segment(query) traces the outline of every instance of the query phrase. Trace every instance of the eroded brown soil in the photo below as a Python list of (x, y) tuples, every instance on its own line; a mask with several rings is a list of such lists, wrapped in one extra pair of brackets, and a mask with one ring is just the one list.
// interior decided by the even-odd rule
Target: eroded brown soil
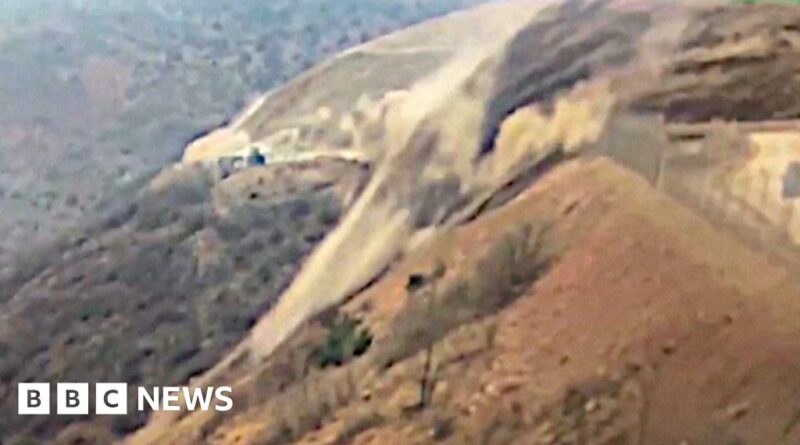
[[(796, 287), (785, 268), (756, 253), (666, 197), (660, 196), (640, 178), (608, 161), (573, 161), (554, 170), (509, 205), (465, 226), (413, 254), (372, 287), (346, 304), (343, 310), (361, 316), (376, 334), (372, 353), (342, 368), (316, 371), (304, 379), (274, 372), (291, 363), (291, 356), (321, 334), (313, 322), (255, 373), (241, 380), (233, 391), (240, 393), (238, 413), (224, 418), (206, 414), (189, 416), (162, 440), (166, 443), (258, 444), (291, 442), (309, 444), (468, 443), (569, 444), (779, 443), (798, 439), (795, 428), (800, 387), (798, 335), (800, 307), (794, 296)], [(446, 283), (456, 283), (475, 274), (475, 267), (514, 226), (544, 220), (554, 221), (554, 242), (559, 253), (550, 270), (511, 305), (450, 330), (435, 343), (436, 383), (430, 407), (417, 409), (424, 354), (420, 351), (386, 367), (378, 365), (381, 350), (391, 343), (409, 342), (396, 327), (398, 318), (412, 301), (405, 288), (409, 275), (430, 269), (440, 258), (447, 266)], [(315, 423), (305, 424), (302, 417), (326, 403), (330, 405)]]

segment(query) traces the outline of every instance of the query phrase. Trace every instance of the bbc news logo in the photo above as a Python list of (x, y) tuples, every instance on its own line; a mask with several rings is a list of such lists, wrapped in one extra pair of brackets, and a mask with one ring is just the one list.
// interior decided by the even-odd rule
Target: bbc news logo
[[(149, 410), (156, 411), (189, 411), (202, 410), (229, 411), (233, 408), (232, 391), (230, 387), (204, 388), (174, 387), (155, 387), (151, 388), (137, 387), (136, 410), (141, 411)], [(127, 415), (129, 410), (128, 403), (128, 385), (124, 383), (96, 383), (94, 387), (94, 415)], [(56, 415), (88, 415), (90, 410), (90, 385), (86, 383), (57, 383), (56, 388)], [(19, 383), (18, 388), (18, 415), (51, 415), (51, 388), (49, 383)]]

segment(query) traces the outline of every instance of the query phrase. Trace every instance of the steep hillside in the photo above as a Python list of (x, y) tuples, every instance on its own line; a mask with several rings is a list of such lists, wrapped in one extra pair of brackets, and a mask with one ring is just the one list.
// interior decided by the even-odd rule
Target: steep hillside
[[(156, 385), (185, 382), (216, 364), (228, 349), (237, 344), (292, 280), (301, 261), (332, 228), (362, 186), (368, 171), (360, 164), (334, 160), (243, 169), (220, 182), (206, 169), (185, 167), (169, 169), (157, 176), (141, 193), (127, 211), (90, 232), (66, 241), (59, 251), (32, 252), (30, 258), (15, 261), (19, 274), (6, 282), (0, 305), (0, 431), (49, 439), (77, 419), (48, 417), (32, 418), (15, 415), (17, 381), (123, 381), (138, 385)], [(126, 434), (141, 425), (145, 417), (133, 414), (128, 417), (97, 419), (92, 434)]]
[[(798, 118), (793, 98), (800, 50), (800, 8), (787, 5), (674, 2), (521, 0), (495, 3), (426, 23), (341, 53), (252, 103), (225, 126), (188, 144), (181, 163), (154, 178), (123, 218), (63, 250), (63, 258), (20, 268), (2, 285), (9, 289), (4, 316), (4, 405), (14, 400), (13, 381), (87, 372), (78, 361), (63, 361), (59, 348), (84, 348), (76, 356), (119, 354), (97, 369), (97, 379), (119, 378), (147, 384), (234, 385), (235, 409), (229, 412), (160, 413), (142, 417), (40, 420), (0, 417), (11, 431), (65, 444), (106, 443), (115, 438), (128, 445), (423, 443), (562, 444), (790, 443), (797, 441), (798, 353), (797, 249), (782, 238), (763, 237), (736, 223), (737, 208), (720, 207), (707, 179), (747, 160), (746, 133), (697, 129)], [(255, 149), (273, 163), (242, 170), (220, 182), (218, 172)], [(45, 308), (42, 327), (32, 321)]]
[[(307, 324), (278, 352), (235, 383), (237, 410), (229, 414), (195, 413), (177, 424), (158, 442), (174, 444), (330, 444), (441, 443), (449, 444), (792, 443), (797, 439), (796, 402), (800, 389), (797, 367), (800, 302), (796, 298), (796, 281), (785, 267), (775, 264), (656, 191), (640, 178), (605, 160), (575, 161), (556, 168), (506, 206), (447, 233), (425, 247), (414, 251), (369, 289), (353, 297), (337, 311), (360, 319), (375, 338), (366, 354), (336, 368), (320, 368), (309, 354), (324, 342), (330, 315)], [(417, 293), (407, 290), (410, 277), (437, 269), (439, 263), (445, 266), (443, 279), (435, 287)], [(432, 345), (431, 395), (426, 405), (420, 405), (427, 345)]]
[[(272, 357), (308, 320), (338, 305), (392, 266), (393, 262), (467, 220), (480, 222), (483, 211), (501, 208), (561, 159), (592, 152), (609, 155), (644, 173), (652, 171), (659, 186), (665, 153), (674, 149), (667, 124), (720, 119), (751, 120), (794, 117), (791, 103), (760, 98), (757, 109), (746, 107), (741, 98), (757, 90), (770, 75), (779, 78), (793, 65), (799, 51), (791, 23), (800, 13), (794, 6), (705, 5), (693, 3), (575, 2), (547, 4), (520, 2), (491, 5), (359, 48), (340, 57), (253, 104), (229, 126), (188, 146), (184, 162), (208, 161), (256, 145), (268, 150), (333, 150), (343, 146), (361, 152), (376, 165), (371, 180), (350, 211), (310, 257), (273, 310), (255, 326), (249, 338), (196, 384), (201, 385), (258, 378), (259, 363)], [(365, 56), (391, 61), (400, 55), (428, 53), (419, 40), (436, 33), (442, 37), (443, 64), (429, 75), (409, 74), (400, 79), (385, 75), (380, 61), (370, 65), (374, 70), (359, 70)], [(198, 427), (209, 415), (200, 413), (183, 420), (187, 429), (173, 430), (177, 417), (160, 414), (130, 439), (130, 443), (162, 443), (171, 431), (179, 431), (198, 442), (221, 420), (212, 418), (210, 426)], [(485, 43), (461, 48), (454, 44), (480, 27)], [(362, 74), (342, 90), (329, 88), (349, 70)], [(283, 404), (300, 396), (282, 386), (275, 390)], [(322, 406), (324, 414), (342, 401), (336, 389)], [(306, 429), (289, 424), (290, 438), (271, 438), (279, 442), (304, 436)], [(715, 435), (712, 419), (700, 423), (697, 435)], [(717, 260), (741, 273), (758, 268), (739, 268), (733, 259)], [(708, 287), (712, 277), (699, 277), (698, 290)], [(711, 153), (701, 153), (697, 160), (712, 162)], [(744, 280), (743, 287), (754, 288), (758, 280)], [(738, 154), (732, 147), (723, 146), (729, 156)], [(631, 285), (623, 273), (621, 286)], [(640, 328), (651, 335), (652, 324)], [(602, 321), (596, 329), (609, 329)]]
[(205, 0), (92, 1), (70, 0), (13, 1), (0, 3), (0, 147), (0, 261), (1, 271), (12, 253), (33, 243), (48, 241), (65, 228), (78, 225), (133, 182), (151, 175), (178, 158), (186, 142), (221, 124), (256, 95), (280, 85), (335, 53), (423, 20), (479, 3), (475, 0), (446, 0), (424, 1), (396, 0), (374, 1), (349, 0), (341, 1), (245, 0), (229, 3)]

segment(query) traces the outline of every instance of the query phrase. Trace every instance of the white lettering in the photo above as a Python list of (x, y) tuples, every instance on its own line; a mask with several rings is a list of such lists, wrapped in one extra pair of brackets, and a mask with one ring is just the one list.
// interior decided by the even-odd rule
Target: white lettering
[(145, 400), (149, 406), (149, 409), (153, 411), (157, 411), (160, 409), (159, 402), (159, 388), (154, 388), (153, 394), (151, 398), (151, 396), (147, 389), (143, 387), (138, 387), (138, 411), (145, 411)]
[(183, 387), (183, 392), (187, 408), (190, 411), (194, 411), (199, 401), (200, 408), (204, 411), (208, 410), (213, 396), (214, 388), (206, 388), (205, 394), (201, 388), (193, 388)]
[(163, 411), (180, 411), (180, 387), (162, 387), (162, 393)]
[(231, 387), (220, 387), (215, 390), (216, 399), (224, 403), (219, 403), (215, 405), (215, 410), (224, 412), (229, 411), (233, 408), (233, 399), (227, 395), (233, 394)]

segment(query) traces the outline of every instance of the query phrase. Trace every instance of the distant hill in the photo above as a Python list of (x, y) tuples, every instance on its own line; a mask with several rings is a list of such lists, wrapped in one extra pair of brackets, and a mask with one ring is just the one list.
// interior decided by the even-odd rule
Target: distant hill
[[(15, 276), (0, 282), (0, 431), (51, 438), (75, 420), (15, 416), (10, 389), (13, 382), (35, 380), (61, 380), (124, 381), (143, 385), (178, 384), (208, 370), (238, 343), (260, 316), (269, 310), (296, 274), (303, 258), (326, 236), (363, 185), (367, 172), (361, 164), (332, 160), (321, 160), (274, 167), (253, 167), (237, 172), (223, 181), (204, 168), (167, 168), (125, 206), (92, 226), (71, 233), (59, 243), (15, 257)], [(117, 435), (129, 433), (142, 425), (146, 417), (133, 415), (101, 424), (107, 431)]]
[(416, 22), (474, 3), (478, 0), (412, 1), (252, 1), (223, 2), (179, 0), (149, 1), (81, 1), (44, 0), (32, 2), (0, 1), (0, 142), (0, 231), (6, 234), (0, 242), (0, 270), (9, 253), (33, 242), (50, 240), (60, 230), (79, 223), (99, 205), (114, 199), (115, 190), (123, 189), (180, 157), (184, 143), (224, 122), (254, 96), (271, 89), (339, 51)]

